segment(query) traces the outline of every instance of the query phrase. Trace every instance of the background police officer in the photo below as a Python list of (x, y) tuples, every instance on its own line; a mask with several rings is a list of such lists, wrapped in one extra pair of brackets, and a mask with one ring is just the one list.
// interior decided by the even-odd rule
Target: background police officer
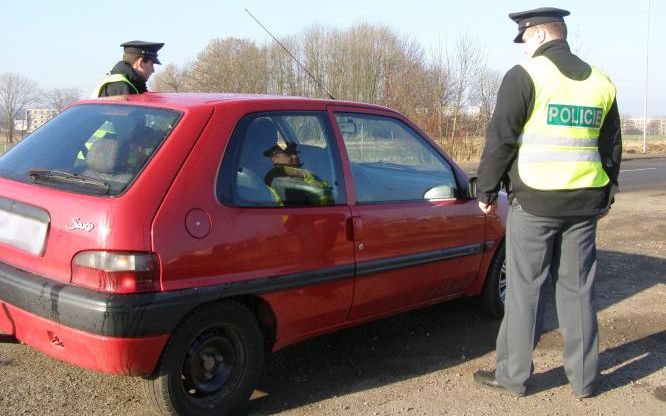
[(501, 182), (508, 186), (511, 205), (507, 222), (507, 270), (508, 286), (504, 316), (497, 339), (495, 371), (476, 371), (474, 378), (478, 383), (518, 395), (525, 394), (526, 383), (533, 370), (532, 353), (541, 331), (544, 282), (550, 277), (555, 280), (555, 294), (559, 325), (565, 342), (563, 356), (565, 372), (576, 395), (586, 397), (594, 394), (599, 379), (598, 356), (598, 332), (596, 312), (593, 302), (593, 289), (596, 260), (595, 236), (597, 219), (607, 213), (617, 188), (621, 154), (620, 124), (614, 86), (606, 76), (571, 53), (566, 37), (567, 31), (563, 17), (569, 15), (568, 11), (555, 8), (542, 8), (508, 15), (518, 24), (518, 34), (513, 42), (523, 43), (528, 59), (507, 72), (498, 93), (497, 105), (487, 130), (486, 143), (478, 173), (479, 206), (484, 213), (492, 215)]
[(147, 90), (146, 84), (149, 78), (154, 72), (154, 64), (161, 64), (158, 58), (157, 52), (164, 46), (164, 43), (160, 43), (140, 41), (130, 41), (119, 45), (124, 48), (123, 59), (114, 66), (107, 77), (95, 90), (94, 97), (102, 97), (118, 95), (139, 94), (146, 92)]

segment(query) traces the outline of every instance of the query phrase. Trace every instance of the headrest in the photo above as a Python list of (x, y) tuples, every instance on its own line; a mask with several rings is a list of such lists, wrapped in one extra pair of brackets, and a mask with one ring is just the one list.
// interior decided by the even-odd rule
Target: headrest
[(124, 172), (128, 157), (128, 148), (127, 144), (115, 138), (103, 138), (95, 141), (88, 152), (86, 159), (87, 168), (100, 173), (113, 174)]
[(277, 129), (273, 121), (269, 118), (265, 117), (261, 117), (254, 120), (247, 129), (246, 136), (246, 141), (250, 141), (254, 144), (259, 145), (259, 144), (263, 145), (262, 150), (276, 143), (277, 139)]

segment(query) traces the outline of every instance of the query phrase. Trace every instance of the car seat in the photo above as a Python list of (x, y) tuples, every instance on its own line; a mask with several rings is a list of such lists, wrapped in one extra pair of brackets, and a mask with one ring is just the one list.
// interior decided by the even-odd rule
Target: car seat
[(261, 178), (271, 169), (273, 165), (270, 158), (263, 155), (264, 152), (276, 143), (278, 138), (277, 129), (273, 121), (267, 117), (261, 117), (252, 121), (247, 129), (242, 143), (238, 169), (236, 175), (236, 184), (237, 196), (241, 205), (278, 205), (279, 203)]
[(128, 142), (114, 138), (103, 138), (95, 141), (88, 152), (85, 159), (86, 165), (82, 175), (111, 182), (127, 184), (134, 175), (128, 171), (129, 146)]

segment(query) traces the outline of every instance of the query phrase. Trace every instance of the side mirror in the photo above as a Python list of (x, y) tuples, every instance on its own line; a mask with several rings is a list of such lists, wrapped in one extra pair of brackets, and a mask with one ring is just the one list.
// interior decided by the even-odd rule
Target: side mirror
[(471, 177), (468, 183), (465, 197), (468, 199), (476, 199), (477, 197), (477, 185), (478, 177)]
[(439, 185), (431, 188), (426, 191), (424, 195), (424, 199), (429, 200), (451, 199), (455, 197), (454, 193), (454, 189), (450, 186), (446, 185)]

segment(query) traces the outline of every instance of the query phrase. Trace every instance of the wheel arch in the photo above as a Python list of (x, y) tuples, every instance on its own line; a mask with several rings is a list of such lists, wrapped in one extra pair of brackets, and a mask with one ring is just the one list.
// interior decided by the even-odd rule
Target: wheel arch
[(270, 304), (266, 300), (259, 296), (255, 295), (242, 295), (224, 299), (234, 300), (246, 306), (253, 314), (257, 320), (264, 336), (264, 346), (265, 352), (271, 352), (275, 343), (277, 335), (277, 323), (276, 316)]

